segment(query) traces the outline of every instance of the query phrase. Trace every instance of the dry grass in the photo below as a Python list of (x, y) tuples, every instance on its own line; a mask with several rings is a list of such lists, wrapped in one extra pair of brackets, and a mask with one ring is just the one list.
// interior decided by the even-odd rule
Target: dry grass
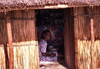
[[(76, 63), (76, 69), (90, 69), (91, 60), (90, 49), (91, 43), (90, 38), (91, 38), (90, 23), (90, 18), (88, 17), (82, 16), (78, 16), (78, 18), (75, 18), (74, 21), (75, 21), (77, 25), (77, 29), (75, 26), (75, 31), (79, 31), (78, 32), (74, 34), (76, 35), (77, 34), (77, 36), (75, 36), (75, 39), (76, 39), (75, 44), (75, 49), (76, 47), (75, 52), (77, 52), (79, 53), (75, 55)], [(94, 58), (96, 65), (97, 68), (100, 67), (100, 16), (94, 16), (94, 29), (95, 39), (99, 39), (97, 40), (96, 40), (94, 45), (94, 49), (95, 55), (94, 53)], [(83, 14), (87, 14), (87, 12), (86, 8), (76, 8), (78, 9), (74, 9), (74, 15)], [(93, 13), (96, 14), (100, 14), (100, 7), (94, 7), (93, 9)], [(76, 21), (77, 20), (79, 21)]]
[[(17, 69), (38, 69), (38, 57), (39, 59), (38, 54), (38, 42), (36, 41), (36, 37), (35, 20), (12, 20), (14, 19), (11, 20), (12, 32), (13, 43), (14, 49), (14, 68)], [(4, 47), (3, 45), (7, 43), (8, 43), (7, 36), (7, 30), (5, 20), (0, 20), (0, 44), (3, 46), (0, 46), (0, 67), (3, 69), (5, 69), (5, 58)], [(28, 11), (15, 11), (11, 12), (11, 18), (34, 18), (35, 16), (34, 10), (30, 10)], [(5, 18), (5, 14), (3, 13), (1, 14), (0, 12), (0, 18)], [(9, 46), (8, 48), (7, 46), (8, 50), (7, 52), (9, 52)]]
[[(77, 41), (78, 45), (78, 59), (77, 57), (78, 61), (78, 65), (79, 69), (90, 69), (91, 59), (90, 51), (91, 41), (79, 40)], [(96, 57), (94, 57), (97, 69), (99, 66), (100, 68), (100, 40), (98, 40), (96, 41), (95, 42), (94, 48), (95, 52), (94, 50), (95, 54), (93, 55)]]

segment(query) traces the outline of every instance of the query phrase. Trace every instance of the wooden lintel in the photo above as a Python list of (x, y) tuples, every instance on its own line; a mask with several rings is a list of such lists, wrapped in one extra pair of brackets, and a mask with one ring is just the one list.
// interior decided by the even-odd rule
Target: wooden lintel
[(10, 12), (7, 12), (6, 17), (7, 30), (8, 38), (9, 50), (9, 69), (14, 69), (14, 54), (13, 50), (12, 37), (12, 32), (11, 27), (10, 16)]
[[(6, 7), (5, 10), (3, 9), (0, 10), (0, 12), (4, 12), (7, 11), (5, 12), (9, 11), (18, 10), (22, 10), (35, 9), (54, 9), (65, 8), (78, 7), (86, 7), (91, 5), (69, 5), (63, 4), (59, 4), (57, 5), (52, 5), (40, 6), (24, 6), (20, 7), (22, 6), (18, 7), (13, 7), (9, 6), (11, 7)], [(96, 6), (100, 6), (98, 5), (93, 5)], [(10, 9), (9, 10), (9, 8), (10, 8)]]

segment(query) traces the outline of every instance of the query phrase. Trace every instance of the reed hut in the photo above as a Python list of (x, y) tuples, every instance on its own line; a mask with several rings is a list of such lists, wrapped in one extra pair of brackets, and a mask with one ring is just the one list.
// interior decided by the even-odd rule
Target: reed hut
[(100, 24), (100, 1), (98, 0), (0, 0), (0, 69), (39, 69), (39, 61), (38, 44), (36, 31), (35, 18), (35, 9), (54, 9), (63, 8), (64, 10), (64, 22), (65, 26), (64, 35), (65, 57), (65, 61), (67, 66), (71, 69), (95, 69), (100, 67), (100, 30), (99, 32)]

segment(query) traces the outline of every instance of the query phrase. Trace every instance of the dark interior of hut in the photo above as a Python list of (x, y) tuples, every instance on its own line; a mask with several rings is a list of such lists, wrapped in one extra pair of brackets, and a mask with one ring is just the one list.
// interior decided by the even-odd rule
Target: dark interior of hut
[(64, 19), (63, 9), (44, 9), (40, 10), (35, 10), (36, 20), (37, 32), (38, 40), (42, 39), (41, 38), (42, 31), (46, 30), (47, 29), (51, 31), (51, 40), (52, 41), (48, 42), (47, 51), (50, 50), (56, 50), (59, 55), (57, 58), (58, 58), (57, 61), (57, 62), (62, 63), (64, 63), (65, 59), (64, 61), (64, 28), (63, 17)]

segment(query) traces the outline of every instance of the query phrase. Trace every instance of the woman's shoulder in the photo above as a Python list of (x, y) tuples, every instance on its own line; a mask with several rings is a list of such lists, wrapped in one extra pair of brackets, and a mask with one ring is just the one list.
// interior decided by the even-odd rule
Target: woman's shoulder
[(47, 41), (45, 39), (41, 39), (40, 38), (39, 43), (42, 42), (43, 43)]
[(47, 43), (44, 39), (40, 39), (38, 44), (41, 46), (41, 45), (46, 46), (47, 44)]

